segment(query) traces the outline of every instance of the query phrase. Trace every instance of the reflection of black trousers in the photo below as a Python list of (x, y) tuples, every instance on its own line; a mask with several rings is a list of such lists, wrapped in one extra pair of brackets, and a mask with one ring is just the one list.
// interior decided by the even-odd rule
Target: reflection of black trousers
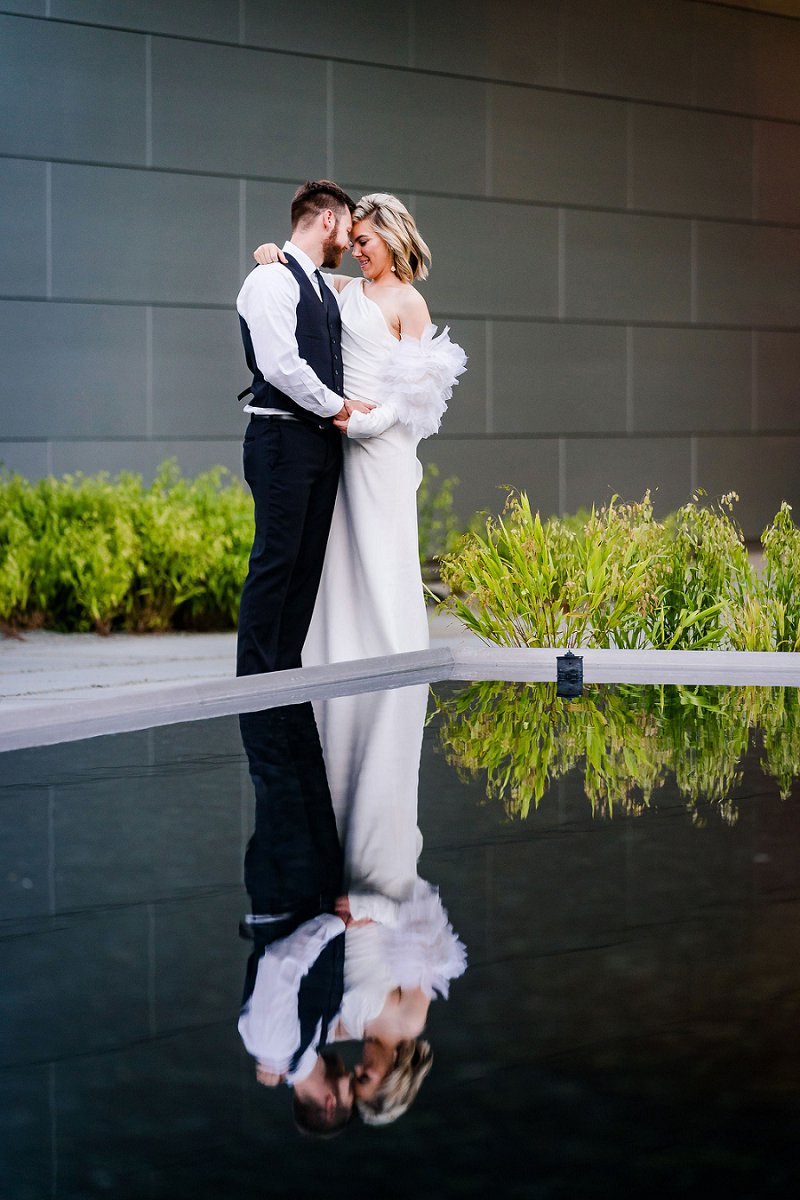
[(240, 715), (240, 725), (256, 795), (255, 829), (245, 855), (245, 882), (255, 914), (291, 913), (303, 920), (324, 911), (333, 911), (334, 900), (341, 894), (343, 861), (319, 738), (310, 703)]
[[(259, 959), (268, 945), (287, 936), (306, 921), (322, 912), (331, 912), (342, 889), (343, 862), (318, 733), (311, 704), (307, 703), (240, 715), (240, 728), (256, 796), (255, 829), (246, 849), (244, 872), (254, 915), (281, 915), (283, 919), (252, 925), (254, 946), (247, 965), (243, 997), (243, 1004), (253, 991)], [(310, 1038), (322, 1013), (333, 1015), (341, 1004), (344, 937), (330, 941), (301, 983), (300, 999), (301, 1024)]]
[(243, 452), (245, 478), (253, 494), (255, 513), (255, 535), (240, 603), (236, 674), (246, 675), (301, 666), (301, 653), (313, 612), (320, 579), (341, 467), (341, 434), (333, 427), (320, 430), (302, 421), (253, 417), (246, 431)]

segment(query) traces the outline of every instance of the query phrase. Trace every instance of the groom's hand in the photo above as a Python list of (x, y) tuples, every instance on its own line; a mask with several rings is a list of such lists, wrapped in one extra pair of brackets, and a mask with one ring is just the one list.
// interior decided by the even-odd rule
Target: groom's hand
[(350, 411), (345, 403), (337, 414), (333, 418), (333, 424), (341, 433), (346, 433), (350, 415)]
[(371, 918), (354, 919), (351, 914), (349, 896), (343, 896), (336, 899), (334, 911), (336, 915), (342, 919), (347, 929), (356, 928), (375, 923)]
[(349, 399), (344, 402), (341, 410), (334, 416), (333, 421), (335, 427), (343, 433), (347, 433), (348, 426), (350, 417), (353, 412), (358, 412), (367, 413), (377, 406), (372, 403)]

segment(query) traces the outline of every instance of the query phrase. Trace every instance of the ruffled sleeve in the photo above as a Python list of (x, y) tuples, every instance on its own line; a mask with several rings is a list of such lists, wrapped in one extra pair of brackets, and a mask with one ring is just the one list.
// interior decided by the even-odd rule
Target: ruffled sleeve
[(385, 954), (389, 963), (392, 976), (400, 987), (418, 987), (432, 1000), (436, 993), (447, 999), (450, 980), (462, 975), (466, 968), (466, 948), (452, 928), (436, 888), (422, 880), (417, 880), (412, 898), (399, 904), (397, 924), (393, 928), (381, 930)]
[(383, 369), (382, 389), (387, 401), (395, 411), (399, 422), (407, 426), (418, 439), (427, 437), (438, 431), (442, 418), (459, 376), (466, 370), (467, 357), (463, 349), (450, 340), (448, 326), (437, 336), (437, 327), (430, 324), (419, 339), (407, 336), (403, 337), (393, 345)]

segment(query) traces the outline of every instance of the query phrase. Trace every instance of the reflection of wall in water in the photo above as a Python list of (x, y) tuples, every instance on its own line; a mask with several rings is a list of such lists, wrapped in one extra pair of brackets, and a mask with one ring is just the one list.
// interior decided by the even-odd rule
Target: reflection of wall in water
[[(241, 987), (241, 948), (234, 934), (243, 909), (242, 862), (254, 802), (235, 721), (220, 720), (18, 752), (3, 757), (14, 773), (6, 776), (2, 802), (4, 858), (13, 867), (3, 882), (3, 917), (18, 922), (27, 935), (6, 945), (4, 976), (23, 990), (7, 996), (16, 1013), (15, 1025), (3, 1024), (12, 1061), (68, 1054), (81, 1045), (99, 1049), (174, 1027), (177, 1013), (184, 1024), (198, 1024), (230, 1010), (229, 976)], [(41, 939), (42, 973), (31, 979), (14, 969), (13, 955), (29, 960), (32, 939)], [(85, 988), (91, 993), (93, 1008), (88, 1029), (80, 998)], [(233, 931), (229, 940), (208, 937), (223, 924)]]
[[(2, 914), (6, 924), (0, 997), (1, 1108), (13, 1120), (13, 1137), (2, 1147), (9, 1179), (25, 1178), (32, 1195), (90, 1195), (119, 1181), (120, 1156), (131, 1155), (153, 1177), (168, 1168), (176, 1179), (213, 1140), (241, 1127), (246, 1082), (252, 1074), (240, 1051), (235, 1022), (246, 950), (236, 933), (247, 899), (241, 884), (243, 855), (252, 820), (253, 798), (235, 718), (4, 754), (0, 817), (3, 847)], [(179, 1149), (164, 1135), (177, 1121), (185, 1134)]]
[[(709, 828), (696, 828), (685, 803), (674, 796), (640, 816), (592, 819), (578, 770), (557, 783), (526, 822), (504, 820), (499, 802), (484, 807), (480, 779), (454, 789), (451, 768), (429, 746), (419, 815), (426, 841), (425, 868), (449, 900), (450, 916), (470, 946), (470, 965), (459, 1001), (459, 1029), (451, 1032), (446, 1020), (430, 1036), (467, 1046), (466, 1074), (474, 1062), (497, 1069), (520, 1063), (566, 1073), (594, 1070), (641, 1081), (649, 1073), (669, 1085), (666, 1066), (677, 1082), (746, 1078), (756, 1091), (775, 1092), (795, 1085), (800, 1064), (796, 1048), (797, 1000), (785, 993), (787, 972), (800, 982), (797, 865), (800, 819), (796, 786), (789, 800), (780, 802), (774, 782), (764, 780), (753, 752), (745, 762), (736, 824), (729, 828), (713, 810), (699, 809)], [(498, 1039), (499, 1028), (513, 1032)]]
[[(451, 321), (471, 360), (440, 437), (424, 445), (424, 458), (460, 475), (463, 511), (498, 504), (498, 484), (525, 486), (546, 513), (602, 500), (609, 485), (632, 498), (653, 485), (661, 509), (682, 503), (694, 487), (740, 491), (746, 532), (756, 535), (784, 497), (797, 504), (800, 216), (799, 20), (686, 0), (501, 0), (398, 0), (390, 6), (357, 3), (343, 15), (318, 0), (160, 5), (37, 2), (0, 18), (3, 93), (8, 115), (0, 137), (0, 203), (10, 235), (0, 267), (3, 411), (0, 459), (29, 475), (101, 467), (151, 471), (169, 453), (189, 472), (219, 461), (239, 471), (242, 420), (234, 399), (245, 378), (232, 305), (252, 247), (267, 235), (282, 236), (292, 187), (307, 175), (331, 174), (354, 191), (391, 188), (409, 200), (434, 251), (434, 271), (425, 289), (436, 321)], [(31, 347), (36, 346), (36, 403), (31, 403)]]

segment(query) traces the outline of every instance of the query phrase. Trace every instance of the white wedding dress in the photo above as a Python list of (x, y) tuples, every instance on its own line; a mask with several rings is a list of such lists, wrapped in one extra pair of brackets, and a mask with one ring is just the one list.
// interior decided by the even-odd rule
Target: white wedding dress
[(436, 887), (418, 876), (417, 861), (423, 845), (417, 822), (419, 769), (429, 686), (417, 686), (313, 702), (344, 861), (345, 887), (354, 919), (375, 922), (349, 928), (346, 934), (342, 1020), (351, 1037), (363, 1038), (365, 1025), (380, 1013), (388, 995), (395, 987), (420, 988), (431, 1000), (437, 994), (447, 998), (450, 980), (464, 974), (467, 951), (450, 924)]
[(465, 369), (466, 357), (462, 349), (451, 342), (447, 328), (439, 336), (431, 324), (420, 339), (393, 337), (379, 307), (363, 293), (363, 280), (353, 280), (339, 294), (342, 323), (342, 356), (346, 397), (379, 405), (367, 414), (353, 413), (344, 445), (343, 465), (317, 602), (302, 656), (304, 666), (330, 663), (424, 649), (430, 644), (419, 561), (416, 494), (423, 472), (415, 451), (420, 438), (436, 431), (457, 378)]

